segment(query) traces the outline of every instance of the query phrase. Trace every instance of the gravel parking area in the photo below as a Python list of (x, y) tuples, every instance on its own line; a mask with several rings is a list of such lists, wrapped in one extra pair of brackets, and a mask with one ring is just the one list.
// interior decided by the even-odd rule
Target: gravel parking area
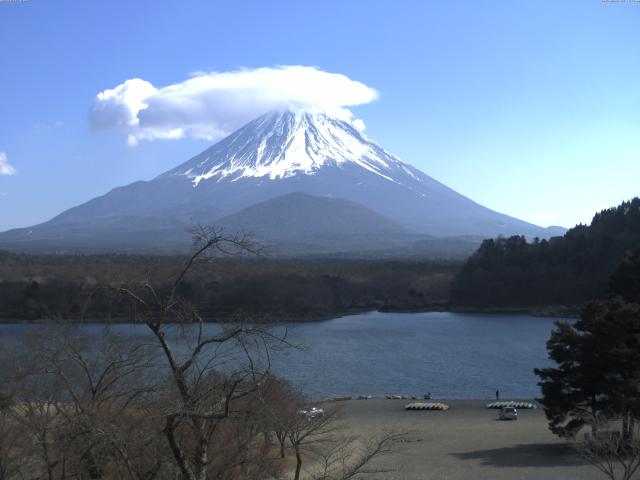
[(382, 460), (384, 467), (394, 468), (394, 473), (376, 474), (366, 478), (416, 480), (473, 480), (477, 479), (508, 480), (580, 480), (603, 479), (602, 474), (575, 454), (571, 445), (553, 435), (549, 430), (542, 410), (519, 410), (519, 419), (515, 421), (498, 421), (498, 411), (485, 409), (486, 402), (481, 400), (442, 400), (451, 407), (446, 411), (405, 411), (403, 406), (410, 401), (403, 400), (371, 399), (339, 402), (343, 417), (350, 431), (364, 435), (374, 435), (381, 430), (392, 428), (415, 431), (408, 441), (398, 444), (397, 453)]

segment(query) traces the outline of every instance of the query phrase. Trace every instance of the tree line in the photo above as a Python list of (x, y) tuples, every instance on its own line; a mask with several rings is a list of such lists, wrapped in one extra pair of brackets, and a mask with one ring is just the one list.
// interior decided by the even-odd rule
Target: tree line
[(521, 236), (485, 240), (480, 247), (467, 261), (456, 276), (451, 285), (451, 303), (455, 306), (470, 308), (530, 308), (554, 306), (579, 307), (589, 300), (604, 297), (610, 292), (610, 277), (626, 253), (640, 246), (640, 198), (635, 198), (616, 207), (601, 211), (594, 216), (590, 225), (579, 225), (569, 230), (564, 236), (543, 240), (535, 239), (530, 242)]
[[(232, 319), (237, 314), (251, 315), (254, 319), (305, 320), (379, 309), (398, 310), (415, 310), (441, 306), (447, 301), (450, 282), (460, 264), (454, 262), (405, 260), (282, 260), (263, 257), (235, 258), (216, 256), (202, 261), (193, 266), (190, 276), (180, 284), (180, 294), (198, 305), (202, 316), (211, 321)], [(0, 251), (0, 319), (23, 320), (36, 320), (56, 317), (103, 320), (109, 317), (127, 320), (128, 310), (126, 303), (115, 302), (104, 290), (96, 291), (98, 285), (117, 285), (128, 282), (150, 281), (160, 292), (170, 289), (173, 274), (182, 262), (181, 257), (117, 255), (22, 255)]]

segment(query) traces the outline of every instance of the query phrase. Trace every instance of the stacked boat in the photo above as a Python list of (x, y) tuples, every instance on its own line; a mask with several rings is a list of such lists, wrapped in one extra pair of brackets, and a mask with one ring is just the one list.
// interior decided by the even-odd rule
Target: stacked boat
[(445, 411), (449, 409), (449, 405), (439, 402), (413, 402), (404, 406), (405, 410), (426, 410)]
[(497, 401), (486, 404), (486, 409), (500, 409), (506, 407), (513, 407), (519, 409), (535, 409), (538, 407), (535, 403), (524, 401)]

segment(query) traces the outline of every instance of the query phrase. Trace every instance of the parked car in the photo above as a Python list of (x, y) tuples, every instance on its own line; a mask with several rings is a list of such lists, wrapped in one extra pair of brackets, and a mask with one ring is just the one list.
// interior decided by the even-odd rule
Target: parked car
[(298, 412), (298, 413), (305, 416), (310, 419), (313, 418), (319, 417), (323, 417), (324, 415), (324, 410), (320, 408), (314, 407), (306, 407), (302, 409)]
[(501, 420), (517, 420), (518, 418), (518, 413), (516, 408), (514, 407), (502, 407), (500, 411), (499, 418)]

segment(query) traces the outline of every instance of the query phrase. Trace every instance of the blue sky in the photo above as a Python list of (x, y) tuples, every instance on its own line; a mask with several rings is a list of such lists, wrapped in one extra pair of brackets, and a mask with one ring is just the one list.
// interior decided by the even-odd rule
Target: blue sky
[(37, 223), (120, 185), (151, 178), (191, 157), (212, 143), (207, 139), (153, 140), (128, 146), (125, 133), (116, 129), (97, 132), (89, 126), (88, 114), (98, 93), (139, 77), (159, 87), (182, 82), (192, 73), (290, 65), (316, 66), (323, 71), (343, 74), (378, 91), (379, 99), (350, 109), (367, 124), (367, 134), (394, 154), (483, 205), (542, 225), (559, 224), (566, 226), (588, 221), (594, 212), (640, 194), (640, 2), (562, 1), (453, 1), (233, 1), (113, 1), (32, 0), (0, 3), (0, 172), (15, 169), (14, 175), (0, 175), (0, 230)]

